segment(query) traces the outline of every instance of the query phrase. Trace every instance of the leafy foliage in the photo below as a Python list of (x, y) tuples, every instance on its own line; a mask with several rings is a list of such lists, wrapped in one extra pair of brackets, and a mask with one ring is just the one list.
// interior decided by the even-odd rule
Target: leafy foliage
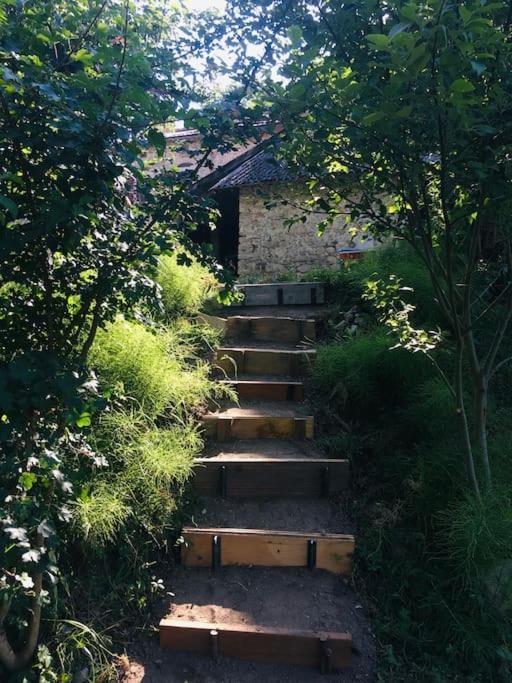
[[(446, 379), (459, 405), (468, 482), (477, 498), (491, 488), (493, 477), (488, 432), (489, 386), (501, 361), (505, 359), (503, 343), (512, 317), (512, 237), (509, 218), (512, 197), (510, 169), (511, 124), (508, 116), (512, 103), (512, 51), (510, 37), (512, 15), (507, 1), (488, 3), (471, 0), (453, 5), (440, 0), (425, 4), (364, 2), (356, 4), (333, 2), (260, 2), (248, 0), (229, 3), (231, 20), (242, 23), (246, 32), (258, 29), (262, 43), (273, 41), (268, 65), (281, 62), (282, 82), (272, 78), (271, 69), (254, 79), (254, 106), (270, 106), (284, 127), (282, 158), (309, 175), (310, 208), (325, 213), (319, 230), (328, 230), (338, 216), (345, 215), (349, 224), (382, 240), (397, 237), (408, 242), (426, 267), (450, 344), (458, 349)], [(432, 345), (410, 320), (411, 309), (407, 305), (398, 313), (395, 301), (385, 321), (401, 328), (401, 345), (429, 353)], [(471, 412), (461, 389), (463, 369), (469, 368), (474, 385)], [(470, 412), (480, 417), (475, 433), (469, 430)], [(484, 320), (493, 334), (482, 333)], [(251, 75), (254, 63), (251, 59), (246, 72)], [(432, 340), (442, 344), (440, 335)], [(240, 65), (245, 62), (240, 49)]]
[[(491, 445), (499, 483), (481, 505), (467, 491), (461, 476), (460, 426), (453, 394), (424, 356), (393, 348), (395, 339), (379, 327), (374, 310), (366, 309), (364, 330), (354, 338), (330, 340), (320, 347), (311, 382), (316, 392), (322, 446), (333, 456), (347, 455), (351, 460), (355, 489), (354, 502), (351, 509), (359, 524), (355, 581), (370, 603), (381, 645), (380, 662), (381, 680), (399, 681), (430, 680), (506, 680), (509, 676), (509, 650), (512, 583), (509, 559), (512, 536), (508, 522), (512, 476), (510, 448), (512, 430), (510, 396), (502, 392), (492, 394)], [(384, 251), (340, 276), (352, 278), (354, 297), (346, 306), (356, 303), (368, 278), (383, 278), (387, 273), (389, 255)], [(418, 325), (431, 315), (431, 303), (428, 298), (416, 310)], [(437, 357), (445, 369), (451, 364), (448, 350)], [(463, 391), (471, 391), (468, 381)]]
[[(42, 609), (55, 595), (63, 538), (84, 485), (106, 466), (105, 456), (92, 450), (88, 430), (108, 401), (87, 366), (87, 357), (98, 331), (122, 313), (129, 316), (136, 306), (147, 312), (158, 306), (155, 276), (161, 251), (174, 249), (200, 221), (210, 220), (210, 204), (190, 195), (191, 178), (180, 178), (171, 170), (162, 176), (146, 173), (144, 156), (151, 145), (161, 154), (166, 144), (165, 125), (185, 116), (192, 97), (189, 54), (198, 52), (204, 27), (200, 17), (187, 27), (179, 6), (151, 0), (141, 3), (119, 0), (91, 2), (72, 0), (25, 2), (0, 1), (0, 501), (0, 665), (11, 671), (26, 669), (35, 653)], [(128, 519), (125, 500), (111, 498), (110, 510)], [(189, 390), (198, 403), (202, 394), (198, 369), (196, 385)], [(181, 399), (174, 392), (168, 405), (177, 405)]]

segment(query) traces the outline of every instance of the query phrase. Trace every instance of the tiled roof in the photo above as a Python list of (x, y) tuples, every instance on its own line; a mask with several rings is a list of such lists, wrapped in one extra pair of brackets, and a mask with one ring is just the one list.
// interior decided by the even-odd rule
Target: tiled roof
[(297, 179), (301, 174), (294, 173), (281, 161), (276, 160), (272, 149), (264, 149), (243, 162), (233, 170), (219, 180), (216, 184), (211, 187), (212, 190), (225, 189), (258, 184), (268, 182), (289, 182)]

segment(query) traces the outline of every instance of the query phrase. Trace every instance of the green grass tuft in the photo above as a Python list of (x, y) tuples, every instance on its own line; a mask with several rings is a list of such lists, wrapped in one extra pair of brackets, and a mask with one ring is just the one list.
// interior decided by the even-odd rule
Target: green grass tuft
[(201, 309), (207, 300), (213, 297), (219, 288), (218, 283), (210, 271), (199, 263), (192, 257), (187, 255), (188, 265), (179, 263), (178, 255), (161, 255), (157, 277), (157, 281), (161, 288), (161, 294), (166, 318), (170, 320), (182, 315), (188, 316), (197, 314)]

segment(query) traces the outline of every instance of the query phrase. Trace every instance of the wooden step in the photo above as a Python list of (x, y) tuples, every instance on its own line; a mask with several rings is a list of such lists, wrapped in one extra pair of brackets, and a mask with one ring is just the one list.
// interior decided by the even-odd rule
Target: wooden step
[(304, 387), (302, 381), (256, 380), (226, 380), (223, 382), (232, 386), (237, 393), (240, 399), (253, 400), (280, 401), (293, 401), (300, 402), (304, 400)]
[(246, 414), (232, 415), (228, 413), (208, 414), (203, 419), (203, 427), (205, 436), (220, 441), (224, 441), (236, 439), (258, 439), (267, 438), (298, 439), (312, 439), (314, 435), (314, 417), (268, 415), (264, 414), (258, 415)]
[(160, 621), (160, 644), (163, 649), (209, 655), (214, 659), (221, 656), (263, 663), (284, 664), (317, 668), (323, 673), (327, 673), (346, 668), (350, 663), (352, 644), (352, 636), (346, 633), (306, 631), (241, 624), (226, 625), (222, 623), (190, 621), (178, 618), (165, 618)]
[(350, 574), (355, 543), (352, 535), (314, 533), (252, 529), (214, 528), (196, 528), (186, 527), (182, 532), (185, 543), (181, 547), (181, 561), (184, 566), (217, 568), (230, 565), (280, 567), (303, 567), (324, 569), (334, 573), (346, 575)]
[(240, 338), (251, 339), (255, 341), (279, 343), (294, 344), (307, 339), (312, 341), (316, 340), (316, 320), (301, 319), (282, 317), (257, 317), (233, 316), (226, 319), (225, 334), (227, 338)]
[(230, 458), (199, 458), (195, 460), (194, 476), (192, 481), (194, 490), (197, 495), (230, 497), (237, 498), (313, 498), (339, 494), (347, 488), (349, 477), (349, 460), (316, 458), (243, 458), (234, 456)]
[(323, 304), (325, 301), (324, 283), (314, 282), (283, 282), (279, 283), (255, 284), (245, 284), (237, 285), (236, 289), (244, 295), (242, 306), (254, 306), (277, 305), (285, 306), (306, 305), (314, 305)]
[(241, 374), (264, 375), (281, 375), (293, 377), (299, 377), (305, 374), (310, 363), (314, 360), (316, 351), (312, 349), (275, 349), (240, 347), (221, 347), (216, 350), (216, 364), (229, 376), (236, 376)]

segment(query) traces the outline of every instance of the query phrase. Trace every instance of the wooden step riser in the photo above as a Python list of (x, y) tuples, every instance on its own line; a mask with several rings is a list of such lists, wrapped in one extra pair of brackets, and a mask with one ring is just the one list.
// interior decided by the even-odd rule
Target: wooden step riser
[[(276, 306), (317, 305), (325, 303), (324, 283), (319, 283), (311, 282), (309, 283), (275, 283), (255, 285), (240, 285), (236, 286), (237, 290), (243, 293), (244, 299), (241, 303), (242, 306)], [(240, 305), (239, 302), (234, 305)]]
[(214, 659), (221, 656), (261, 663), (268, 663), (317, 668), (324, 674), (349, 667), (352, 648), (352, 639), (349, 633), (337, 633), (306, 631), (297, 631), (240, 624), (229, 626), (222, 624), (187, 621), (180, 619), (163, 619), (160, 623), (160, 644), (163, 649), (209, 655)]
[(282, 318), (261, 318), (239, 317), (229, 317), (226, 322), (225, 333), (227, 338), (236, 338), (264, 342), (295, 344), (304, 340), (314, 341), (316, 337), (316, 322), (311, 320), (301, 320)]
[(347, 488), (349, 479), (349, 462), (344, 460), (337, 461), (320, 459), (302, 460), (253, 460), (225, 461), (202, 458), (197, 460), (192, 482), (194, 491), (197, 495), (212, 496), (222, 496), (228, 498), (315, 498), (333, 496), (341, 493)]
[(346, 575), (350, 574), (354, 549), (354, 537), (350, 535), (333, 535), (309, 534), (255, 530), (215, 529), (201, 529), (185, 528), (182, 533), (185, 543), (181, 548), (181, 561), (183, 565), (193, 567), (210, 567), (214, 569), (224, 566), (305, 567), (323, 569), (337, 574)]
[(287, 401), (300, 402), (304, 400), (304, 388), (302, 383), (270, 382), (263, 381), (259, 382), (253, 381), (233, 381), (229, 383), (236, 391), (240, 399), (251, 400)]
[(286, 439), (314, 439), (314, 417), (308, 417), (303, 418), (283, 417), (232, 417), (212, 416), (204, 418), (203, 425), (205, 436), (221, 442), (236, 439), (265, 439), (269, 438)]
[(299, 352), (257, 350), (225, 349), (221, 348), (216, 351), (216, 364), (229, 376), (236, 376), (241, 374), (258, 375), (279, 375), (293, 377), (300, 377), (305, 375), (315, 356), (315, 351)]

